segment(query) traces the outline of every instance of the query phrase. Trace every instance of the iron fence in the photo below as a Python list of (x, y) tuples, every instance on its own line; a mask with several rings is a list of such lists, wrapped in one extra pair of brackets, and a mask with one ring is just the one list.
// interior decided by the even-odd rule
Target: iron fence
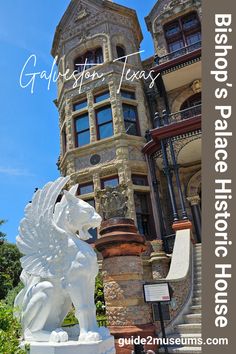
[(184, 55), (192, 52), (200, 48), (201, 48), (201, 41), (199, 41), (197, 42), (192, 44), (188, 46), (186, 46), (182, 48), (167, 54), (161, 57), (160, 57), (157, 55), (156, 55), (154, 60), (155, 64), (159, 65), (174, 59)]

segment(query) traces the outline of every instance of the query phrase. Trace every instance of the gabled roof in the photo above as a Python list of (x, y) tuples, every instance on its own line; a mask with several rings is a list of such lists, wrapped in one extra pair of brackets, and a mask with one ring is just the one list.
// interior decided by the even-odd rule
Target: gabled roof
[(100, 7), (114, 11), (124, 15), (128, 17), (132, 17), (136, 23), (137, 27), (135, 28), (136, 34), (137, 35), (140, 42), (142, 41), (143, 37), (143, 36), (137, 15), (136, 11), (127, 7), (113, 3), (112, 0), (71, 0), (71, 1), (57, 27), (55, 33), (52, 47), (51, 54), (55, 57), (59, 39), (60, 39), (60, 35), (70, 18), (71, 14), (75, 11), (79, 4), (89, 5), (89, 3), (95, 7)]

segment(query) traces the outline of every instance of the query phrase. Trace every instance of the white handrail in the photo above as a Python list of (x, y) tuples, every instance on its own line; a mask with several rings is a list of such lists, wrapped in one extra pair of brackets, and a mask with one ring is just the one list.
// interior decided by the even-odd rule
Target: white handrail
[(186, 229), (184, 230), (180, 230), (176, 232), (175, 242), (172, 256), (170, 268), (166, 278), (158, 279), (156, 283), (163, 282), (178, 282), (187, 278), (188, 275), (191, 268), (191, 229)]

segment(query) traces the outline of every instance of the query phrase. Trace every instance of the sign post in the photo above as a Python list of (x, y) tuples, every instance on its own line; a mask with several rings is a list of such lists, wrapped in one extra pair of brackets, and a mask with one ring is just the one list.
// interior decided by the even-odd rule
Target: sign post
[[(162, 339), (166, 339), (165, 327), (164, 322), (162, 308), (162, 303), (165, 302), (169, 302), (171, 299), (169, 283), (153, 283), (151, 284), (144, 284), (144, 294), (145, 302), (156, 303), (158, 304), (158, 308), (160, 319), (161, 328), (162, 334)], [(166, 354), (168, 354), (168, 349), (166, 344), (164, 344), (164, 349)]]

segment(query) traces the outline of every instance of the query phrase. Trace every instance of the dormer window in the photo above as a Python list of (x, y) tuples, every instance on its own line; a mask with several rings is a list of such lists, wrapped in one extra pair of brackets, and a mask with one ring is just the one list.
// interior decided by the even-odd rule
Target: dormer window
[(164, 26), (164, 31), (169, 51), (171, 53), (178, 51), (184, 47), (193, 45), (201, 41), (201, 28), (199, 19), (196, 12), (191, 13), (181, 17), (176, 20), (169, 23)]
[(101, 64), (104, 62), (103, 53), (102, 47), (95, 48), (97, 49), (87, 51), (87, 52), (80, 56), (75, 59), (74, 64), (74, 70), (78, 72), (82, 72), (84, 69), (84, 65), (86, 61), (87, 63), (87, 64), (85, 68), (86, 70), (96, 65), (97, 64)]

